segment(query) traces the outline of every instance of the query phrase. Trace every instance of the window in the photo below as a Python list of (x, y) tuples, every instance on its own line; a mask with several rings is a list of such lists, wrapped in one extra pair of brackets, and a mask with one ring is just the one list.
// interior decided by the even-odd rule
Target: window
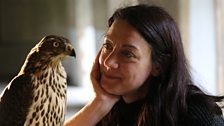
[(222, 0), (216, 0), (216, 5), (215, 3), (216, 7), (216, 30), (217, 34), (216, 32), (217, 38), (216, 44), (217, 52), (217, 93), (220, 94), (224, 94), (224, 22), (223, 24), (224, 18), (224, 1)]

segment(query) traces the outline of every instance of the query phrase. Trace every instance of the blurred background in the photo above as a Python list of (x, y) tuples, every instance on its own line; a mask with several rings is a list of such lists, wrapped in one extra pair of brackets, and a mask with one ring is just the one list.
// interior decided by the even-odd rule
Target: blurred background
[(89, 78), (89, 74), (96, 54), (101, 45), (103, 36), (107, 29), (107, 20), (116, 9), (120, 7), (142, 3), (146, 3), (152, 5), (158, 5), (164, 7), (173, 17), (177, 22), (181, 32), (186, 54), (191, 66), (192, 74), (196, 83), (204, 90), (210, 94), (220, 94), (224, 95), (224, 0), (0, 0), (0, 86), (1, 91), (5, 86), (18, 72), (24, 61), (27, 54), (34, 45), (43, 37), (50, 34), (62, 35), (70, 39), (76, 50), (77, 55), (77, 59), (66, 58), (63, 63), (68, 74), (68, 113), (65, 118), (68, 118), (86, 104), (93, 95), (93, 93)]

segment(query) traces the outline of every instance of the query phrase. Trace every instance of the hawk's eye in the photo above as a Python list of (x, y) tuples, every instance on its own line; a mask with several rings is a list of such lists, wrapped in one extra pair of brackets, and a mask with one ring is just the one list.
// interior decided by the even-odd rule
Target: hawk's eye
[(59, 42), (53, 42), (53, 46), (57, 48), (58, 46), (59, 48)]

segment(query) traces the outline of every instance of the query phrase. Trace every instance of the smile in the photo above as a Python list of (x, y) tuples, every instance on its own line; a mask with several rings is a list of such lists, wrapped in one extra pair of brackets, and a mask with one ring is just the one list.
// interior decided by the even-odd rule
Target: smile
[(111, 74), (108, 74), (104, 73), (103, 76), (103, 78), (111, 80), (118, 80), (119, 79), (120, 80), (122, 78)]

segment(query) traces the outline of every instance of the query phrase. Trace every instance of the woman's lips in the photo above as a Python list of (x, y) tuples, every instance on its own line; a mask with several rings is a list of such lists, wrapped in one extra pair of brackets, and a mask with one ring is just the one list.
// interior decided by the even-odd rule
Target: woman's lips
[(103, 73), (103, 77), (105, 77), (106, 79), (115, 80), (120, 79), (122, 78), (114, 74), (110, 73), (109, 74), (107, 73)]

